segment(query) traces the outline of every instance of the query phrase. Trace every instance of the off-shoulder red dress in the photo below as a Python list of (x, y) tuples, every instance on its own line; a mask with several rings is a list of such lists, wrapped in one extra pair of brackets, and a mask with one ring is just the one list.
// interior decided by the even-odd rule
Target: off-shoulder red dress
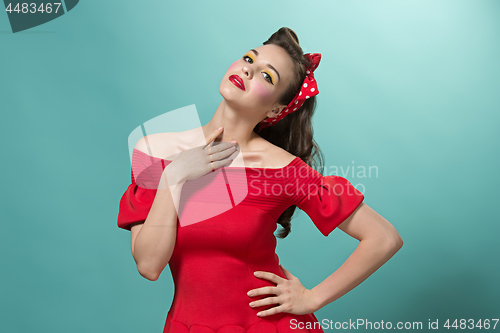
[[(249, 290), (267, 286), (276, 286), (271, 281), (253, 276), (254, 271), (268, 271), (286, 279), (275, 252), (277, 220), (285, 209), (294, 205), (306, 212), (314, 224), (324, 236), (328, 236), (335, 228), (354, 212), (364, 199), (364, 195), (345, 178), (338, 176), (323, 176), (297, 157), (286, 166), (279, 168), (223, 167), (196, 180), (186, 182), (182, 187), (181, 200), (187, 203), (183, 212), (179, 207), (176, 243), (169, 265), (175, 286), (175, 291), (171, 307), (167, 314), (163, 333), (291, 333), (304, 332), (315, 333), (324, 332), (314, 313), (298, 315), (283, 312), (263, 317), (256, 316), (258, 312), (276, 306), (270, 305), (251, 308), (249, 302), (273, 295), (247, 296)], [(172, 161), (150, 156), (134, 148), (132, 159), (132, 179), (119, 204), (118, 227), (129, 230), (131, 223), (145, 220), (151, 207), (162, 170)], [(223, 200), (226, 206), (217, 216), (191, 216), (194, 207), (224, 207)], [(198, 218), (198, 223), (180, 224), (183, 215), (194, 219)], [(212, 195), (195, 196), (198, 190), (209, 188)], [(227, 186), (217, 186), (218, 181)]]

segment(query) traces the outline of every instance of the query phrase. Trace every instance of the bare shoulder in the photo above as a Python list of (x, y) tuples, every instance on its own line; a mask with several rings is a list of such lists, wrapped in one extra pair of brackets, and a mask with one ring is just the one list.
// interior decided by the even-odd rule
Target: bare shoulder
[(284, 167), (291, 163), (291, 162), (297, 157), (284, 149), (266, 141), (267, 143), (267, 147), (265, 157), (265, 162), (263, 163), (267, 167), (273, 168), (277, 168)]
[(191, 145), (189, 138), (193, 136), (192, 135), (189, 130), (184, 132), (166, 132), (148, 135), (141, 138), (136, 144), (134, 148), (151, 156), (166, 159), (168, 159), (182, 151), (183, 147)]
[(143, 152), (151, 156), (167, 159), (174, 156), (187, 149), (201, 145), (206, 142), (202, 129), (198, 127), (184, 131), (178, 132), (165, 132), (147, 135), (138, 140), (134, 148)]
[(147, 135), (138, 140), (134, 148), (149, 155), (158, 157), (165, 156), (165, 152), (166, 152), (169, 146), (165, 143), (171, 142), (175, 137), (174, 133), (168, 132), (160, 133)]

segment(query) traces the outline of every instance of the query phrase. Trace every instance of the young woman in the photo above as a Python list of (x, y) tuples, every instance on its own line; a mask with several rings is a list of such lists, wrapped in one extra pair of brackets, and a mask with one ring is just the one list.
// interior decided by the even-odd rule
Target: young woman
[[(144, 137), (136, 144), (132, 158), (132, 182), (121, 198), (117, 226), (131, 231), (131, 248), (139, 273), (148, 280), (156, 280), (168, 263), (175, 285), (174, 299), (165, 322), (164, 333), (323, 332), (314, 312), (345, 294), (367, 278), (402, 247), (402, 239), (391, 224), (363, 202), (364, 196), (346, 179), (339, 176), (324, 176), (313, 167), (322, 154), (313, 140), (312, 120), (318, 89), (313, 73), (319, 63), (321, 54), (303, 54), (295, 33), (290, 28), (281, 28), (259, 47), (250, 50), (228, 68), (219, 87), (223, 99), (211, 120), (202, 127), (183, 132), (154, 134)], [(343, 265), (318, 285), (309, 290), (304, 287), (297, 277), (281, 266), (275, 252), (277, 223), (282, 225), (278, 237), (285, 238), (291, 229), (291, 218), (297, 206), (305, 211), (323, 235), (327, 236), (337, 227), (361, 242)], [(202, 141), (198, 139), (196, 133), (203, 133)]]

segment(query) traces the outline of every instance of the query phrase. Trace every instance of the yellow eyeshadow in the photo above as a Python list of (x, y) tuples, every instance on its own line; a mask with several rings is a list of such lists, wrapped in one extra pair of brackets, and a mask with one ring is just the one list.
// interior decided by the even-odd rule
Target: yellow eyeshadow
[(271, 73), (272, 72), (267, 72), (266, 70), (265, 74), (266, 73), (271, 77), (273, 84), (275, 82), (275, 78), (274, 77)]
[[(273, 75), (269, 72), (265, 71), (265, 73), (266, 73), (271, 77), (273, 84), (275, 81), (275, 79)], [(248, 53), (244, 55), (247, 56), (251, 58), (253, 62), (255, 61), (253, 57), (252, 57), (250, 53)]]

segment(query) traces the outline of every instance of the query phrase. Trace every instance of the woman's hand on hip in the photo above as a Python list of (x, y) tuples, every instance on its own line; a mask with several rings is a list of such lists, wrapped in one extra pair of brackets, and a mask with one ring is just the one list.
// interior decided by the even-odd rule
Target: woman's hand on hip
[(293, 275), (281, 265), (280, 265), (287, 279), (285, 279), (271, 272), (256, 271), (258, 278), (262, 278), (278, 284), (274, 287), (270, 286), (256, 289), (249, 291), (248, 296), (253, 297), (259, 295), (267, 295), (272, 294), (276, 295), (258, 300), (250, 302), (250, 307), (255, 308), (266, 305), (278, 304), (280, 305), (256, 313), (260, 317), (267, 316), (282, 312), (300, 315), (312, 313), (317, 310), (317, 308), (313, 291), (306, 288), (302, 285), (298, 278)]

